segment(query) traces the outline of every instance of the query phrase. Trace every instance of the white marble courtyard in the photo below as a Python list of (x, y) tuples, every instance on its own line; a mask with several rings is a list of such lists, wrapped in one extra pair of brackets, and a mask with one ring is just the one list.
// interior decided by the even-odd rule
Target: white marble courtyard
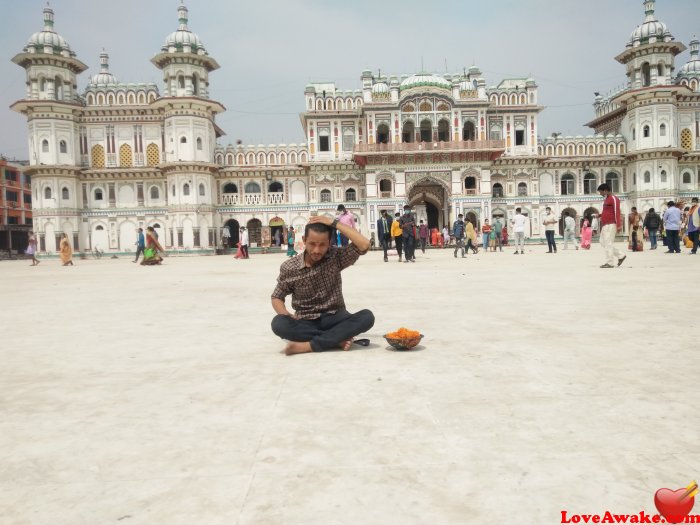
[[(0, 262), (0, 287), (4, 303), (0, 380), (0, 516), (3, 524), (242, 524), (559, 524), (562, 513), (654, 512), (653, 495), (659, 487), (680, 488), (700, 476), (697, 386), (700, 375), (698, 258), (655, 251), (631, 254), (621, 268), (602, 271), (602, 250), (595, 244), (590, 252), (545, 253), (545, 246), (529, 246), (524, 257), (508, 251), (454, 259), (448, 250), (419, 253), (417, 264), (382, 263), (381, 252), (371, 252), (345, 273), (345, 297), (350, 309), (371, 308), (377, 317), (369, 349), (287, 357), (268, 327), (272, 314), (269, 298), (283, 255), (254, 256), (246, 262), (227, 257), (168, 258), (163, 267), (139, 267), (126, 258), (80, 261), (64, 269), (57, 260), (45, 260), (35, 269), (25, 261)], [(404, 325), (426, 334), (422, 350), (406, 353), (388, 351), (380, 335)]]

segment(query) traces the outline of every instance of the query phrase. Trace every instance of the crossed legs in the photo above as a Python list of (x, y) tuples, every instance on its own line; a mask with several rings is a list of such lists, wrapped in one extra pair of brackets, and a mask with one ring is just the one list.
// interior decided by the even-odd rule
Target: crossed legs
[(355, 336), (367, 331), (374, 325), (375, 318), (370, 310), (364, 310), (351, 314), (344, 309), (333, 314), (329, 313), (312, 320), (300, 320), (287, 316), (278, 315), (274, 317), (271, 324), (273, 332), (280, 337), (289, 341), (285, 351), (288, 355), (299, 353), (325, 351), (335, 348), (349, 349)]

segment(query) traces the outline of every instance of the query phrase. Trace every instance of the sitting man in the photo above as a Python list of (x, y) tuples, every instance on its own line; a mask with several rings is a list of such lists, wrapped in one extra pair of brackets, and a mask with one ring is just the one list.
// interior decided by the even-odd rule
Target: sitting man
[[(338, 348), (349, 350), (355, 336), (369, 330), (374, 324), (374, 316), (370, 310), (362, 310), (352, 315), (346, 310), (342, 292), (341, 271), (355, 263), (360, 256), (366, 253), (370, 246), (369, 241), (356, 230), (329, 217), (314, 215), (306, 226), (303, 240), (306, 250), (281, 264), (277, 285), (271, 296), (272, 307), (277, 314), (272, 321), (272, 330), (278, 336), (289, 341), (285, 349), (287, 355)], [(331, 239), (335, 232), (335, 228), (351, 242), (347, 247), (331, 247)], [(296, 312), (293, 316), (285, 307), (285, 297), (292, 294), (292, 306)]]

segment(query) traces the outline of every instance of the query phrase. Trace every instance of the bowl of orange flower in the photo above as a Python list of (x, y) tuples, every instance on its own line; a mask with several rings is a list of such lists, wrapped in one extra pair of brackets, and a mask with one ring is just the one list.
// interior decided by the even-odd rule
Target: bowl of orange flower
[(410, 350), (419, 344), (423, 337), (424, 336), (417, 331), (415, 331), (402, 327), (395, 331), (385, 334), (384, 337), (393, 348), (397, 350)]

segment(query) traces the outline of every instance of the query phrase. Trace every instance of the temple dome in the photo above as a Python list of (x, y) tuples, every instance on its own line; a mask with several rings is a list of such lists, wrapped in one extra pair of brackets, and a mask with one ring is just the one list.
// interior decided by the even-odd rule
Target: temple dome
[(656, 19), (655, 14), (655, 0), (645, 0), (644, 4), (646, 17), (644, 22), (635, 28), (630, 37), (628, 47), (631, 47), (646, 44), (657, 41), (672, 41), (674, 38), (669, 31), (666, 24)]
[(447, 89), (451, 89), (451, 83), (443, 77), (427, 73), (421, 73), (412, 75), (406, 78), (401, 82), (400, 89), (402, 90), (417, 87), (426, 86), (438, 87)]
[(678, 80), (685, 78), (700, 78), (700, 40), (695, 39), (690, 42), (690, 54), (691, 56), (689, 61), (681, 67), (677, 76)]
[(34, 53), (45, 53), (49, 47), (51, 54), (59, 54), (65, 56), (75, 56), (75, 52), (73, 52), (65, 39), (53, 29), (54, 21), (54, 11), (48, 6), (43, 9), (44, 19), (44, 30), (34, 33), (30, 38), (23, 51)]
[(161, 49), (164, 52), (186, 52), (189, 46), (189, 52), (197, 54), (208, 54), (198, 35), (188, 29), (188, 8), (182, 4), (178, 9), (179, 29), (171, 33), (166, 37), (165, 42)]
[(118, 80), (113, 74), (109, 72), (109, 55), (105, 52), (100, 53), (100, 72), (92, 76), (89, 82), (90, 85), (105, 85), (118, 84)]

